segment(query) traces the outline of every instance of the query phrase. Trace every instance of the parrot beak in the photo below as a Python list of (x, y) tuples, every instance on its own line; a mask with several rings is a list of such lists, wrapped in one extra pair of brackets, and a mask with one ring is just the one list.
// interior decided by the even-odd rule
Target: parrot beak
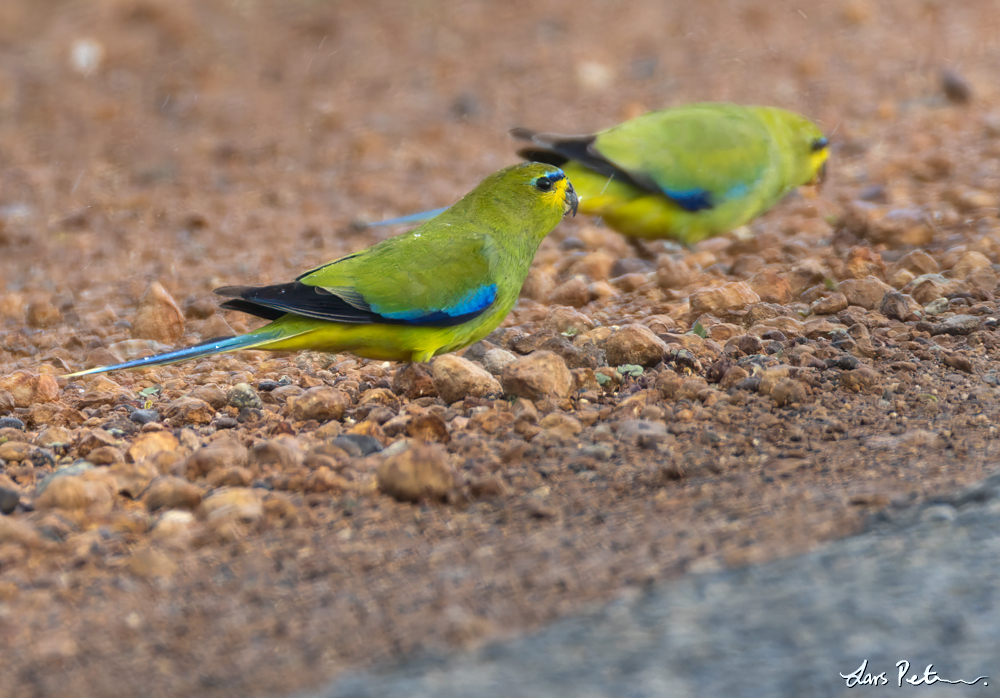
[(578, 208), (579, 202), (579, 198), (574, 189), (571, 183), (570, 184), (567, 179), (567, 188), (565, 194), (565, 207), (564, 216), (570, 212), (575, 218)]

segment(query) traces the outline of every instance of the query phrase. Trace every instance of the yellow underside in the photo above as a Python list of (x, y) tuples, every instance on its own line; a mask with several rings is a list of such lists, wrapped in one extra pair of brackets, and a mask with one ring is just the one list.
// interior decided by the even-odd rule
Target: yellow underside
[(485, 337), (498, 325), (503, 315), (496, 319), (496, 312), (474, 322), (452, 327), (416, 327), (403, 325), (351, 324), (334, 323), (286, 316), (261, 329), (268, 332), (279, 329), (287, 336), (274, 340), (262, 342), (252, 348), (279, 351), (312, 350), (336, 353), (347, 352), (363, 358), (410, 362), (425, 362), (437, 355), (456, 350)]
[(723, 234), (748, 222), (772, 205), (772, 201), (762, 201), (753, 195), (729, 202), (711, 209), (693, 212), (685, 210), (662, 195), (643, 192), (630, 186), (569, 163), (564, 168), (580, 197), (579, 212), (601, 218), (610, 227), (628, 236), (653, 239), (671, 239), (690, 245), (712, 236)]

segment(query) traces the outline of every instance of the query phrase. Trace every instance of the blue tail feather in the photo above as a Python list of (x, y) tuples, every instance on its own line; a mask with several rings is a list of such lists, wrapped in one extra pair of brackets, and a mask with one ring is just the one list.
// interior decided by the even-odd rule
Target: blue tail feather
[(66, 377), (75, 377), (117, 370), (165, 365), (225, 352), (257, 346), (280, 337), (281, 332), (254, 332), (244, 335), (228, 338), (210, 340), (190, 347), (141, 358), (117, 364), (102, 366), (66, 374)]

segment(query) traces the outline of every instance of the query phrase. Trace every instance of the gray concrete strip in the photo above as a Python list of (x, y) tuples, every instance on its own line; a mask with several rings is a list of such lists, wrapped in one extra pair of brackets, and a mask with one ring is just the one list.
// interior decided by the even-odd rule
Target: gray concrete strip
[[(930, 697), (998, 695), (1000, 687), (1000, 473), (977, 486), (912, 509), (882, 514), (864, 534), (830, 544), (812, 553), (744, 569), (687, 577), (609, 604), (594, 614), (564, 619), (535, 634), (468, 653), (419, 658), (374, 672), (346, 675), (310, 698), (446, 698), (463, 696), (572, 698), (625, 697), (827, 698), (878, 694)], [(948, 684), (941, 679), (972, 682), (976, 685)]]

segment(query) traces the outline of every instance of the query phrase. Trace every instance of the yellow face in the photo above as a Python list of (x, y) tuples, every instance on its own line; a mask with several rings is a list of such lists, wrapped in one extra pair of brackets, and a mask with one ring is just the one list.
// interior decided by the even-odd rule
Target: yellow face
[(530, 184), (547, 199), (558, 202), (562, 205), (564, 215), (571, 213), (575, 216), (579, 203), (579, 199), (571, 183), (562, 170), (554, 166), (547, 166), (545, 172), (531, 179)]
[(828, 138), (821, 136), (812, 141), (810, 145), (812, 151), (809, 157), (810, 170), (815, 174), (808, 184), (814, 184), (818, 186), (822, 184), (826, 177), (826, 167), (829, 154), (829, 147)]
[(782, 110), (774, 110), (777, 115), (776, 124), (772, 129), (772, 135), (783, 144), (780, 150), (786, 174), (786, 185), (791, 187), (822, 182), (825, 176), (825, 165), (829, 156), (829, 141), (817, 125), (799, 114)]

